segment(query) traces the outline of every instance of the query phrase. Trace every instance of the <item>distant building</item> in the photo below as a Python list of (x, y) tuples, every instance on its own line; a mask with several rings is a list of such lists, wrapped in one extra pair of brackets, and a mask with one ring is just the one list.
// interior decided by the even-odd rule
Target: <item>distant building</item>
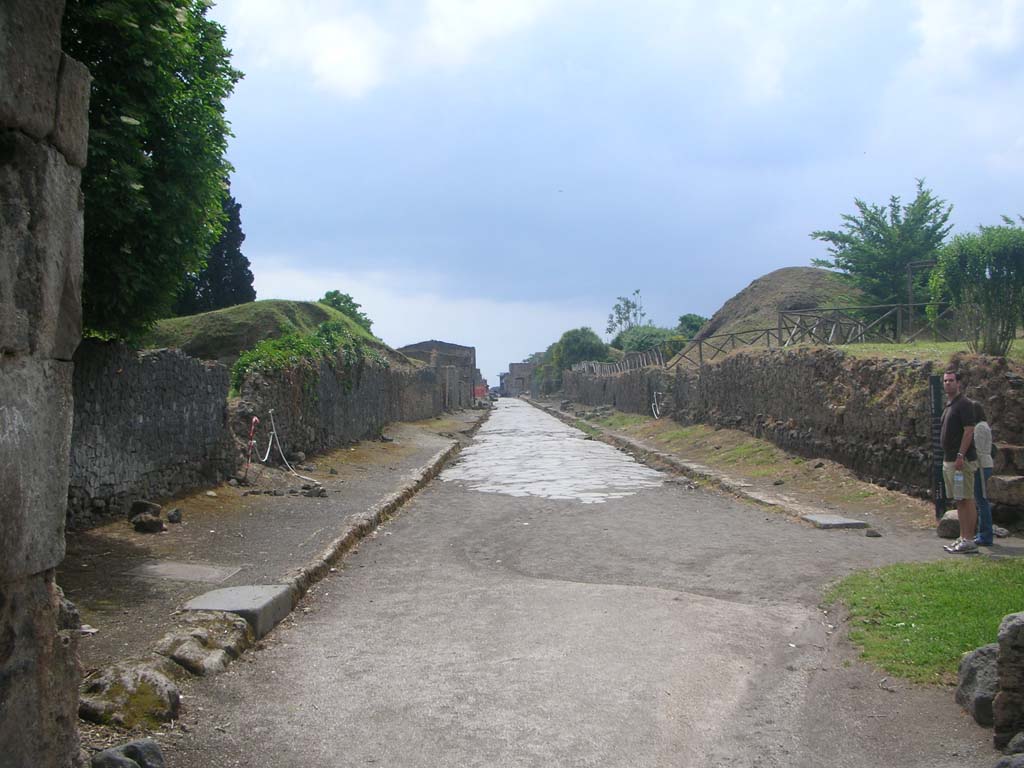
[(536, 363), (509, 363), (509, 373), (503, 374), (502, 383), (502, 395), (514, 397), (531, 391), (533, 374), (536, 367)]
[(475, 348), (434, 340), (429, 340), (399, 348), (397, 351), (408, 357), (425, 363), (437, 369), (442, 376), (443, 387), (444, 407), (449, 410), (472, 407), (477, 399), (475, 395), (477, 387), (482, 378), (476, 366)]

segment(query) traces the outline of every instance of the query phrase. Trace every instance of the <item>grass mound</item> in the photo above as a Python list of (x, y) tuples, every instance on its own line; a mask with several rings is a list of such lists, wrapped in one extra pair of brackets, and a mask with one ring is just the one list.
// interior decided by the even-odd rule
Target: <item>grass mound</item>
[(697, 338), (718, 334), (777, 327), (779, 311), (806, 309), (824, 306), (856, 305), (860, 299), (860, 292), (836, 272), (814, 267), (788, 267), (773, 271), (755, 280), (725, 303), (699, 331)]
[(196, 358), (219, 361), (229, 366), (233, 365), (243, 351), (251, 349), (264, 340), (277, 338), (290, 334), (313, 335), (321, 324), (327, 322), (341, 322), (352, 336), (369, 342), (372, 346), (383, 347), (381, 342), (341, 312), (320, 303), (279, 300), (262, 300), (195, 315), (161, 320), (142, 341), (146, 348), (175, 347)]

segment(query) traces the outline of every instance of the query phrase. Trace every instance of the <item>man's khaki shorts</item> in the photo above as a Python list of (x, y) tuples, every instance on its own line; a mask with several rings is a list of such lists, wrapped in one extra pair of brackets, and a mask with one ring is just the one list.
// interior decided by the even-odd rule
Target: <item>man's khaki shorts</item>
[(978, 469), (978, 462), (965, 460), (963, 464), (963, 488), (962, 493), (958, 495), (954, 493), (954, 475), (956, 471), (955, 462), (943, 461), (943, 474), (947, 498), (953, 499), (955, 501), (974, 498), (974, 492), (975, 474)]

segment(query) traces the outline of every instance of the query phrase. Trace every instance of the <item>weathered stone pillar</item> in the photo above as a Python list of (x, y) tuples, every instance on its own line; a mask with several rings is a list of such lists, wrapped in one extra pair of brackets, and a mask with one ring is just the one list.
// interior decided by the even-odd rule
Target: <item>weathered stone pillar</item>
[(60, 46), (64, 0), (3, 0), (0, 4), (0, 754), (3, 765), (72, 766), (78, 755), (77, 714), (79, 672), (76, 657), (76, 635), (59, 628), (59, 601), (53, 571), (64, 555), (64, 531), (72, 409), (72, 354), (80, 339), (83, 214), (79, 180), (86, 160), (89, 83), (86, 67), (62, 54)]

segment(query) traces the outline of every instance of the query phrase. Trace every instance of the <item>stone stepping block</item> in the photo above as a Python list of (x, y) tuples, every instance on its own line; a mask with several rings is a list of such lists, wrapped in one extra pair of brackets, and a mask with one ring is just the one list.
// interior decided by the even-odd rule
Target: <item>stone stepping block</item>
[(250, 624), (257, 639), (262, 638), (278, 623), (288, 615), (293, 607), (295, 593), (290, 585), (277, 585), (256, 585), (224, 588), (211, 591), (192, 599), (185, 604), (185, 610), (207, 610), (231, 612), (241, 616)]
[(800, 516), (802, 520), (806, 521), (818, 528), (825, 529), (861, 529), (869, 527), (866, 522), (831, 514), (805, 514)]

